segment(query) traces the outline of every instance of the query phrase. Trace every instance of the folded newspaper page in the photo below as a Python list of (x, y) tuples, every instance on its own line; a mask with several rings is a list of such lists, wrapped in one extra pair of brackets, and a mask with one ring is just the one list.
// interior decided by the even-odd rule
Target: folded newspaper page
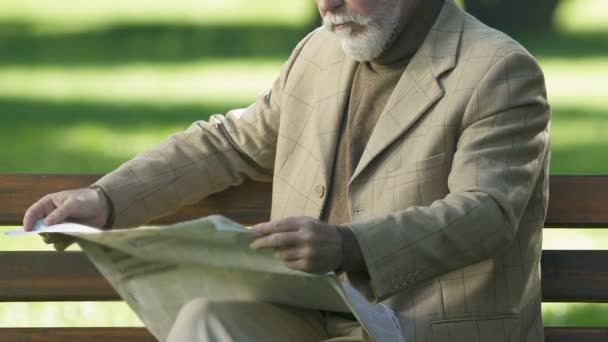
[(259, 301), (327, 311), (352, 312), (373, 340), (383, 342), (388, 341), (405, 342), (397, 319), (392, 310), (382, 304), (370, 304), (354, 289), (341, 281), (334, 274), (314, 275), (289, 269), (272, 256), (272, 251), (254, 251), (248, 247), (255, 237), (255, 233), (243, 226), (224, 217), (217, 215), (168, 226), (105, 231), (77, 224), (67, 223), (46, 227), (40, 220), (31, 232), (21, 230), (5, 233), (10, 236), (41, 233), (61, 233), (73, 236), (82, 249), (117, 292), (135, 312), (155, 337), (161, 341), (165, 341), (181, 307), (192, 300), (201, 297), (217, 301)]

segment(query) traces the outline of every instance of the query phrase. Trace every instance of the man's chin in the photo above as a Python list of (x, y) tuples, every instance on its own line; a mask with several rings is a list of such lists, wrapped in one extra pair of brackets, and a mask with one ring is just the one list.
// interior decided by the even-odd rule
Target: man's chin
[(368, 47), (350, 43), (342, 40), (342, 48), (345, 53), (349, 56), (357, 61), (362, 62), (367, 62), (372, 61), (378, 57), (381, 53), (381, 51), (375, 50)]
[(352, 58), (360, 62), (365, 62), (374, 60), (381, 54), (384, 48), (386, 37), (379, 32), (363, 27), (363, 29), (356, 32), (350, 27), (343, 27), (339, 29), (334, 29), (334, 27), (330, 27), (324, 26), (324, 29), (331, 33), (340, 41), (343, 51)]
[(386, 45), (384, 39), (366, 34), (361, 34), (345, 38), (340, 38), (340, 42), (343, 50), (347, 55), (360, 62), (366, 62), (374, 60), (381, 55)]

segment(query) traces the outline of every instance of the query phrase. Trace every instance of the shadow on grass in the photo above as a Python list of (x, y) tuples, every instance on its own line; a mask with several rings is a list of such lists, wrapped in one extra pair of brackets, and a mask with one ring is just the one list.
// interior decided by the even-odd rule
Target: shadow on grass
[(608, 129), (608, 110), (594, 110), (577, 107), (555, 106), (553, 110), (552, 125), (552, 140), (553, 144), (550, 168), (551, 174), (608, 174), (608, 159), (605, 154), (608, 149), (608, 138), (605, 133)]
[(573, 59), (593, 57), (603, 57), (608, 58), (608, 44), (607, 33), (603, 32), (591, 33), (566, 33), (553, 32), (549, 33), (537, 34), (525, 33), (517, 34), (514, 38), (527, 48), (536, 58), (556, 58)]
[(571, 147), (561, 147), (552, 149), (552, 156), (550, 166), (550, 173), (556, 175), (608, 175), (608, 163), (606, 155), (607, 144), (587, 144), (582, 144)]
[(137, 152), (154, 145), (173, 132), (185, 130), (193, 121), (207, 119), (212, 113), (221, 113), (231, 108), (238, 108), (237, 104), (224, 106), (186, 105), (165, 107), (145, 105), (109, 105), (105, 103), (81, 103), (77, 102), (63, 103), (24, 101), (2, 99), (0, 103), (2, 122), (0, 126), (0, 146), (3, 146), (0, 173), (44, 172), (55, 173), (73, 172), (84, 173), (106, 172), (112, 170)]
[(163, 25), (124, 25), (93, 31), (48, 35), (33, 34), (26, 25), (20, 23), (0, 23), (0, 64), (9, 65), (54, 65), (67, 66), (90, 65), (109, 65), (141, 62), (162, 63), (188, 62), (202, 59), (219, 58), (269, 58), (286, 59), (294, 47), (308, 32), (309, 28), (303, 27), (265, 26), (204, 26), (171, 24)]
[(65, 123), (82, 122), (91, 122), (107, 124), (119, 127), (132, 128), (141, 125), (168, 125), (206, 118), (215, 113), (223, 113), (230, 109), (249, 105), (243, 104), (227, 103), (223, 105), (186, 104), (176, 105), (171, 104), (165, 105), (147, 105), (142, 103), (122, 104), (114, 104), (106, 102), (82, 101), (58, 102), (14, 99), (0, 98), (0, 113), (2, 113), (2, 123), (0, 129), (7, 131), (9, 126), (35, 125), (39, 124), (60, 126)]

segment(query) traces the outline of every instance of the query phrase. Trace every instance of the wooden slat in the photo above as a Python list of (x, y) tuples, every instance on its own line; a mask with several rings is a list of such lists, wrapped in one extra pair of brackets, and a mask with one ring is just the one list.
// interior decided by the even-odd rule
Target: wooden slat
[[(0, 252), (0, 301), (11, 301), (15, 302), (28, 301), (70, 301), (93, 300), (120, 300), (118, 296), (83, 254), (79, 252)], [(608, 251), (543, 251), (542, 272), (543, 302), (608, 302)]]
[[(48, 301), (115, 300), (120, 299), (82, 253), (29, 252), (0, 252), (0, 301)], [(608, 302), (608, 251), (544, 251), (542, 262), (543, 286), (543, 302)], [(550, 203), (545, 227), (608, 227), (608, 176), (552, 176), (550, 180)], [(211, 214), (221, 214), (243, 223), (249, 224), (268, 220), (271, 188), (269, 184), (247, 182), (243, 185), (210, 197), (197, 205), (185, 208), (177, 213), (156, 222), (165, 223), (181, 221)], [(98, 179), (101, 175), (0, 175), (0, 224), (19, 224), (27, 206), (45, 194), (61, 190), (86, 186)], [(139, 328), (0, 328), (1, 341), (156, 341), (146, 329)], [(591, 342), (608, 341), (608, 328), (546, 328), (546, 342)]]
[(12, 174), (2, 174), (0, 178), (0, 224), (9, 225), (16, 225), (21, 224), (22, 218), (25, 211), (30, 205), (43, 196), (49, 193), (67, 189), (73, 189), (88, 186), (98, 179), (100, 175), (48, 175)]
[[(104, 342), (108, 341), (119, 342), (149, 342), (158, 341), (144, 328), (0, 328), (0, 339), (4, 342), (21, 342), (25, 341), (36, 342), (79, 342), (83, 341), (92, 342)], [(545, 328), (546, 342), (603, 342), (608, 341), (608, 328)]]
[(0, 340), (4, 342), (80, 342), (84, 341), (89, 342), (154, 342), (158, 341), (144, 328), (0, 328)]
[[(545, 227), (608, 227), (608, 176), (550, 176), (550, 202)], [(175, 214), (160, 220), (155, 223), (170, 223), (213, 214), (221, 214), (241, 223), (250, 224), (265, 221), (269, 216), (271, 191), (271, 184), (248, 181), (242, 185), (219, 194), (210, 196), (196, 205), (184, 208)], [(88, 186), (102, 175), (22, 175), (0, 175), (0, 225), (19, 225), (26, 208), (37, 199), (48, 193), (69, 189)]]
[(82, 252), (0, 252), (0, 301), (8, 302), (45, 301), (81, 301), (104, 300), (119, 300), (118, 295)]
[(608, 341), (608, 328), (545, 328), (545, 341), (548, 342), (604, 342)]
[(608, 302), (608, 251), (602, 250), (579, 251), (575, 250), (569, 251), (548, 250), (543, 252), (541, 262), (543, 301), (548, 302), (600, 302), (604, 303)]
[[(208, 197), (196, 205), (184, 207), (176, 213), (154, 222), (156, 224), (162, 224), (178, 222), (214, 214), (223, 215), (244, 224), (252, 224), (267, 221), (269, 217), (270, 207), (271, 187), (270, 183), (262, 183), (250, 181), (246, 181), (242, 185)], [(18, 174), (10, 175), (0, 175), (0, 225), (20, 225), (25, 211), (32, 203), (46, 194), (63, 190), (85, 187), (91, 184), (101, 177), (101, 175), (44, 175)]]
[(608, 227), (608, 176), (550, 176), (550, 195), (548, 212), (545, 224), (545, 227)]

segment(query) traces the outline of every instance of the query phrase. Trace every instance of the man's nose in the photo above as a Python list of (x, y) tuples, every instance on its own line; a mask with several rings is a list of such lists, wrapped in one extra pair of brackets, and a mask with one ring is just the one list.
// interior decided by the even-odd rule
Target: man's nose
[(328, 12), (330, 12), (334, 11), (343, 5), (344, 1), (345, 0), (317, 0), (317, 4), (319, 9), (320, 14), (323, 16)]

